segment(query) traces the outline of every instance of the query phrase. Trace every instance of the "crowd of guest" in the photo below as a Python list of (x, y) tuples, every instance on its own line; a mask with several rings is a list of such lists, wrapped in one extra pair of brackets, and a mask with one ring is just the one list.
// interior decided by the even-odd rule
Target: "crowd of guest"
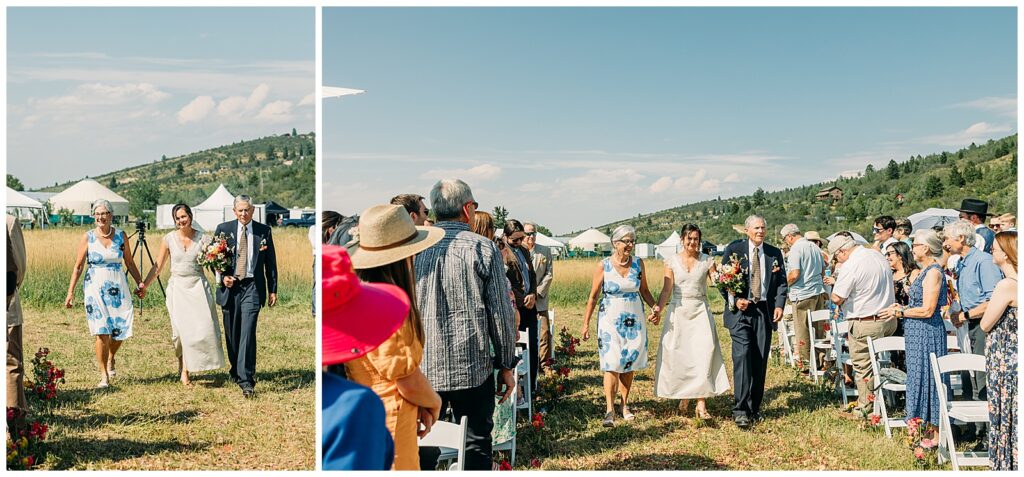
[[(990, 230), (986, 202), (967, 198), (961, 205), (959, 219), (936, 227), (915, 228), (908, 219), (882, 215), (874, 219), (870, 244), (851, 232), (840, 232), (827, 239), (790, 223), (781, 227), (782, 251), (764, 242), (767, 221), (753, 214), (743, 225), (747, 238), (728, 244), (722, 265), (700, 250), (701, 230), (695, 223), (682, 226), (679, 253), (665, 258), (664, 281), (657, 299), (649, 290), (645, 263), (635, 255), (636, 229), (623, 225), (611, 233), (611, 255), (596, 265), (584, 315), (582, 339), (591, 338), (591, 317), (597, 312), (597, 351), (604, 376), (605, 426), (636, 419), (628, 405), (635, 372), (648, 367), (648, 326), (663, 323), (655, 373), (656, 396), (680, 400), (681, 411), (696, 399), (698, 417), (710, 418), (705, 401), (730, 389), (707, 295), (707, 285), (716, 284), (738, 254), (746, 290), (719, 287), (727, 303), (725, 321), (733, 342), (735, 424), (743, 430), (761, 421), (760, 403), (772, 331), (790, 304), (797, 356), (804, 376), (810, 377), (811, 352), (823, 369), (830, 357), (812, 344), (827, 330), (808, 326), (810, 313), (830, 308), (834, 319), (847, 321), (851, 375), (845, 379), (857, 388), (857, 403), (843, 416), (861, 419), (877, 411), (868, 340), (902, 335), (906, 352), (893, 354), (890, 365), (906, 371), (906, 417), (939, 426), (939, 397), (928, 357), (947, 355), (947, 324), (971, 342), (966, 352), (987, 356), (987, 373), (975, 373), (963, 382), (964, 399), (989, 400), (990, 424), (969, 430), (987, 448), (995, 469), (1016, 469), (1016, 229), (1013, 215), (994, 216)], [(520, 358), (529, 362), (528, 382), (536, 390), (536, 375), (551, 352), (547, 299), (553, 277), (550, 251), (536, 243), (537, 224), (507, 218), (497, 238), (493, 216), (480, 210), (467, 183), (453, 178), (437, 182), (427, 198), (407, 193), (349, 218), (325, 211), (323, 233), (324, 248), (324, 355), (332, 390), (325, 383), (324, 468), (435, 469), (438, 450), (417, 447), (416, 438), (426, 435), (437, 420), (468, 419), (464, 470), (493, 469), (492, 448), (515, 433), (513, 406), (531, 395), (513, 396)], [(353, 390), (371, 389), (379, 399), (375, 411), (388, 437), (377, 441), (389, 456), (372, 464), (345, 459), (353, 418), (328, 420), (327, 409), (336, 414)], [(382, 300), (398, 301), (392, 308), (403, 320), (366, 320), (344, 295), (380, 286)], [(375, 339), (357, 346), (327, 342), (327, 329), (350, 340)], [(530, 354), (519, 357), (515, 343), (526, 340)], [(327, 356), (351, 355), (328, 362)], [(379, 328), (372, 332), (345, 328)]]

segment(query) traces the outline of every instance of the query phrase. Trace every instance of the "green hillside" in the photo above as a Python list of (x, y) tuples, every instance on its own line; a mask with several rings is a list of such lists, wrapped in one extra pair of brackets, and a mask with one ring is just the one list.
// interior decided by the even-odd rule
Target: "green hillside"
[[(257, 204), (272, 200), (286, 207), (315, 207), (315, 152), (314, 133), (299, 134), (287, 133), (231, 144), (175, 157), (160, 157), (153, 162), (91, 177), (131, 201), (132, 216), (137, 216), (145, 209), (154, 209), (156, 204), (177, 203), (181, 202), (195, 204), (205, 199), (222, 183), (233, 193), (251, 195)], [(46, 192), (59, 192), (74, 184), (77, 180), (38, 190)]]
[[(767, 239), (771, 243), (781, 243), (778, 232), (785, 223), (796, 223), (803, 230), (816, 230), (824, 236), (843, 230), (853, 230), (870, 239), (870, 230), (874, 217), (887, 214), (896, 217), (905, 217), (930, 207), (958, 208), (962, 199), (970, 197), (986, 200), (992, 213), (1011, 213), (1017, 216), (1017, 134), (951, 152), (945, 151), (924, 156), (917, 155), (900, 162), (892, 160), (887, 164), (869, 166), (860, 176), (771, 192), (760, 190), (751, 195), (699, 202), (606, 224), (596, 228), (607, 234), (620, 224), (632, 224), (638, 231), (638, 242), (658, 243), (687, 221), (697, 223), (702, 229), (705, 239), (721, 245), (741, 236), (731, 226), (741, 224), (748, 215), (756, 213), (767, 218), (770, 234)], [(843, 198), (834, 202), (829, 200), (816, 200), (815, 196), (820, 190), (833, 186), (842, 188)]]

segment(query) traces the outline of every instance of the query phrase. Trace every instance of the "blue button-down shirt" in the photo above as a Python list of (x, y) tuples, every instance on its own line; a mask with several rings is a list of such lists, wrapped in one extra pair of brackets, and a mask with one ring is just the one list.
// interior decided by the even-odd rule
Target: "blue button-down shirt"
[(993, 291), (996, 285), (1003, 277), (1002, 273), (993, 261), (992, 255), (976, 248), (971, 247), (965, 256), (960, 259), (956, 266), (957, 288), (962, 308), (966, 310), (972, 309), (990, 300)]

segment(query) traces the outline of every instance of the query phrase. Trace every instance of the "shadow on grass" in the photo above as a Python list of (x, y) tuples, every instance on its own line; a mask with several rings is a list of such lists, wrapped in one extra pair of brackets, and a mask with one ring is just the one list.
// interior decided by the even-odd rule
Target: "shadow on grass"
[(633, 455), (626, 459), (606, 461), (597, 465), (594, 470), (728, 470), (728, 467), (722, 465), (713, 460), (706, 457), (681, 453), (654, 453), (650, 454)]
[[(314, 385), (316, 373), (314, 368), (302, 369), (279, 369), (267, 372), (257, 370), (256, 379), (259, 387), (289, 391)], [(191, 374), (191, 380), (195, 385), (210, 388), (227, 387), (238, 387), (230, 378), (227, 367), (220, 370), (202, 372)], [(146, 384), (176, 382), (181, 378), (174, 371), (165, 374), (132, 380), (127, 382), (133, 384)]]
[(188, 444), (172, 441), (162, 441), (150, 442), (116, 438), (106, 439), (96, 439), (73, 437), (67, 437), (48, 442), (50, 447), (45, 464), (55, 470), (63, 470), (86, 467), (93, 465), (101, 465), (106, 462), (117, 462), (165, 452), (182, 453), (197, 453), (206, 449), (210, 445), (192, 443)]
[(153, 423), (168, 424), (186, 424), (195, 419), (200, 413), (190, 410), (170, 414), (135, 412), (114, 415), (114, 414), (101, 413), (72, 417), (54, 417), (51, 426), (62, 428), (63, 432), (74, 433), (81, 431), (95, 429), (107, 425), (128, 426)]

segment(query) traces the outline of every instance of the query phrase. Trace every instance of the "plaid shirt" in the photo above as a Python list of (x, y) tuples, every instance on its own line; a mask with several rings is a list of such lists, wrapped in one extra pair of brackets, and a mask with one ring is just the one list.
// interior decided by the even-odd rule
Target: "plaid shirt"
[(510, 369), (514, 367), (514, 352), (517, 334), (513, 309), (508, 299), (509, 289), (500, 252), (495, 245), (484, 237), (471, 232), (467, 224), (459, 222), (439, 222), (436, 226), (445, 230), (445, 238), (415, 257), (417, 303), (421, 316), (425, 339), (421, 369), (436, 391), (451, 391), (479, 387), (497, 368)]

